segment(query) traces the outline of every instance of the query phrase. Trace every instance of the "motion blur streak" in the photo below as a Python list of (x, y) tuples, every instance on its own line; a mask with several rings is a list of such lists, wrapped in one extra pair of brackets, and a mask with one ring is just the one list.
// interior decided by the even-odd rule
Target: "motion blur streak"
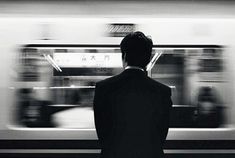
[(235, 9), (235, 2), (227, 1), (202, 1), (198, 0), (192, 1), (155, 1), (151, 0), (145, 1), (138, 0), (134, 1), (74, 1), (0, 1), (0, 48), (1, 52), (0, 65), (0, 150), (4, 151), (18, 149), (24, 149), (30, 152), (39, 149), (66, 149), (60, 152), (71, 152), (74, 148), (85, 153), (89, 150), (99, 151), (93, 116), (93, 99), (96, 82), (120, 73), (123, 70), (119, 46), (120, 42), (125, 35), (134, 31), (141, 31), (150, 36), (154, 43), (152, 61), (148, 68), (148, 75), (152, 78), (168, 85), (172, 90), (173, 110), (171, 111), (170, 128), (165, 148), (169, 155), (173, 152), (186, 153), (230, 153), (234, 153), (235, 126), (235, 99), (233, 95), (235, 91)]

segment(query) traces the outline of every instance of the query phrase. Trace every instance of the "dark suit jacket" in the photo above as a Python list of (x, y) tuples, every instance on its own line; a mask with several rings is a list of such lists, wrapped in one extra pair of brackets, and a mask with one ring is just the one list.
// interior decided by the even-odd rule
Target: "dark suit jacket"
[(169, 116), (169, 111), (172, 105), (171, 96), (171, 89), (168, 87), (148, 77), (143, 71), (136, 69), (127, 69), (118, 75), (102, 81), (98, 82), (96, 86), (94, 101), (94, 110), (95, 122), (97, 133), (101, 147), (101, 158), (155, 158), (164, 157), (163, 146), (168, 132)]

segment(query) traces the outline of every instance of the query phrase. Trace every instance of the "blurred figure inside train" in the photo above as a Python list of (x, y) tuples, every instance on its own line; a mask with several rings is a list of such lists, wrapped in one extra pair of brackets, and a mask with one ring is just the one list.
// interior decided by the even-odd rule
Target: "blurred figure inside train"
[(222, 114), (223, 108), (219, 99), (219, 98), (218, 94), (217, 96), (215, 90), (211, 87), (201, 87), (199, 91), (197, 103), (196, 118), (196, 126), (199, 127), (217, 127), (221, 124), (223, 120), (223, 116)]
[(17, 120), (19, 123), (21, 125), (29, 127), (53, 127), (53, 125), (51, 121), (51, 110), (46, 106), (52, 104), (48, 101), (42, 100), (40, 100), (35, 97), (36, 95), (33, 89), (25, 88), (24, 89), (20, 89), (18, 92), (18, 99), (19, 97), (18, 104), (18, 115)]

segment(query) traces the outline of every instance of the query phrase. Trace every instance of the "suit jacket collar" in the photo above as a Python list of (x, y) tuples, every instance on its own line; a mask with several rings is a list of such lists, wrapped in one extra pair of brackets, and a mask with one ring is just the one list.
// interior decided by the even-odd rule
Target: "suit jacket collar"
[(125, 70), (128, 69), (137, 69), (143, 71), (144, 71), (144, 69), (136, 66), (127, 66), (126, 65)]
[(136, 69), (128, 68), (130, 69), (125, 69), (122, 73), (122, 74), (131, 75), (138, 75), (136, 76), (140, 75), (143, 76), (147, 76), (147, 72), (145, 71), (140, 70), (142, 69)]

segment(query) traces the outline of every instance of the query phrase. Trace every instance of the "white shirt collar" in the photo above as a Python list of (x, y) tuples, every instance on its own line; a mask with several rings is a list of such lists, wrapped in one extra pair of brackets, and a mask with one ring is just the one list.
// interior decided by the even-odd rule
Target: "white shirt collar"
[(127, 66), (126, 65), (125, 70), (130, 69), (136, 69), (140, 70), (144, 72), (144, 69), (136, 66)]

